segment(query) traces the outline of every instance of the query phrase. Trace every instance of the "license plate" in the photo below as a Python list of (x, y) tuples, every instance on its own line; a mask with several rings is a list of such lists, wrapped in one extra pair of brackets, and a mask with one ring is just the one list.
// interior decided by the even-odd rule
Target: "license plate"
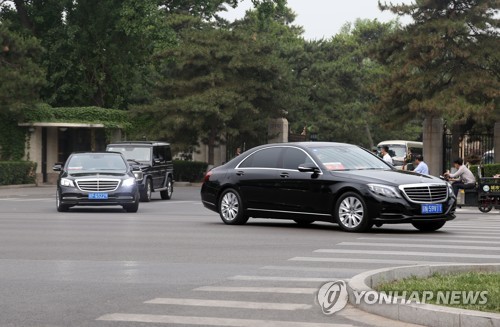
[(89, 193), (88, 198), (91, 199), (108, 199), (108, 193)]
[(443, 210), (442, 204), (422, 204), (421, 207), (421, 213), (424, 214), (440, 214), (444, 211)]

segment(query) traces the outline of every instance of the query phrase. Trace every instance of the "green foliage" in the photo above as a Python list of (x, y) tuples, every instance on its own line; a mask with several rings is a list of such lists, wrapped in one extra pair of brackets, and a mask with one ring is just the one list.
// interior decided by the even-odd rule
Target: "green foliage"
[(18, 126), (17, 116), (10, 112), (0, 112), (0, 160), (21, 160), (24, 155), (26, 135), (26, 129)]
[(403, 29), (390, 35), (379, 47), (379, 60), (390, 67), (391, 73), (377, 88), (381, 100), (377, 109), (379, 113), (388, 116), (393, 126), (397, 126), (403, 122), (419, 117), (446, 117), (450, 125), (465, 122), (471, 117), (478, 121), (486, 122), (498, 119), (500, 114), (498, 109), (500, 93), (500, 55), (498, 1), (482, 0), (428, 0), (406, 5), (382, 5), (382, 9), (390, 10), (400, 15), (411, 14), (414, 21)]
[(203, 178), (207, 170), (208, 164), (204, 162), (191, 161), (177, 160), (173, 160), (174, 168), (174, 180), (177, 181), (200, 182)]
[[(482, 177), (492, 177), (495, 175), (500, 174), (500, 164), (484, 164), (486, 165), (482, 165), (484, 176)], [(477, 181), (478, 179), (478, 165), (470, 165), (470, 167), (469, 168), (476, 178)]]
[(0, 185), (32, 184), (36, 182), (36, 163), (28, 161), (0, 161)]
[(33, 37), (27, 37), (13, 30), (10, 21), (2, 21), (0, 24), (0, 74), (1, 78), (0, 89), (0, 112), (10, 111), (18, 113), (26, 104), (36, 101), (39, 96), (39, 90), (44, 84), (44, 72), (38, 62), (42, 53), (42, 49), (39, 42)]
[(25, 122), (67, 122), (95, 124), (102, 124), (108, 128), (121, 128), (126, 129), (131, 127), (130, 121), (127, 112), (122, 110), (93, 107), (65, 107), (55, 108), (45, 105), (40, 105), (38, 106), (34, 106), (24, 112), (24, 118)]

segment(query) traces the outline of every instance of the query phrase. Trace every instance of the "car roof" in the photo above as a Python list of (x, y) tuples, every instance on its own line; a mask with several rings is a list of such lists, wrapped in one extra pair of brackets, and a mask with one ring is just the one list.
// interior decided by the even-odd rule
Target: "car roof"
[(166, 142), (160, 141), (119, 141), (121, 142), (116, 142), (109, 144), (108, 145), (108, 146), (119, 145), (147, 145), (156, 146), (165, 145), (169, 145), (171, 144)]

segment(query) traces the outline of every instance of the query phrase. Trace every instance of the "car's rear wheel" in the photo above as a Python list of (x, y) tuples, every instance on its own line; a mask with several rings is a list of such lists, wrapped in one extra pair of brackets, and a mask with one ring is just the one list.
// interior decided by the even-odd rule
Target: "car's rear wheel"
[(412, 222), (412, 225), (419, 230), (425, 232), (430, 232), (435, 231), (439, 229), (445, 225), (446, 221), (432, 221), (428, 222)]
[(233, 189), (227, 189), (221, 194), (218, 205), (218, 209), (220, 216), (222, 220), (225, 224), (234, 225), (238, 225), (245, 224), (248, 220), (249, 217), (245, 215), (242, 203), (241, 197), (237, 191)]
[(150, 202), (151, 200), (153, 188), (152, 187), (152, 182), (150, 178), (147, 178), (145, 182), (144, 189), (141, 193), (140, 197), (141, 201), (146, 202)]
[(61, 196), (59, 188), (56, 192), (56, 208), (58, 212), (66, 212), (69, 210), (69, 206), (67, 205), (63, 205), (61, 202)]
[(162, 191), (160, 191), (161, 198), (164, 200), (168, 200), (171, 199), (173, 192), (173, 186), (172, 179), (169, 177), (168, 176), (167, 183), (167, 189)]
[(336, 221), (341, 229), (348, 232), (363, 232), (369, 230), (373, 224), (369, 218), (367, 208), (364, 199), (358, 194), (354, 192), (346, 192), (340, 196), (336, 203), (334, 215)]

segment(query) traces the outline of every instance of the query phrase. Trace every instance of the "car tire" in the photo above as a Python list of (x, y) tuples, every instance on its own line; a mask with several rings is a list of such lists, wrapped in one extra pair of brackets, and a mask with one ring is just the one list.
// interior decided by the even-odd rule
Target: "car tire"
[(137, 193), (135, 202), (131, 204), (125, 204), (122, 206), (126, 211), (127, 212), (131, 213), (135, 213), (138, 211), (140, 199), (139, 200), (139, 196)]
[(167, 188), (166, 190), (160, 191), (161, 199), (166, 200), (168, 200), (172, 198), (173, 190), (173, 185), (171, 177), (168, 177), (167, 182)]
[(140, 200), (143, 202), (150, 202), (151, 200), (153, 188), (152, 187), (152, 182), (150, 178), (147, 178), (145, 181), (144, 189), (141, 193), (140, 196)]
[(420, 231), (425, 232), (430, 232), (435, 231), (439, 229), (445, 225), (446, 221), (433, 221), (429, 222), (412, 222), (412, 225)]
[(247, 222), (249, 217), (245, 214), (242, 203), (241, 197), (237, 191), (233, 189), (226, 189), (221, 195), (218, 204), (218, 210), (221, 218), (224, 223), (230, 225), (241, 225)]
[(478, 209), (483, 213), (487, 213), (491, 211), (493, 208), (493, 201), (489, 200), (483, 200), (479, 201)]
[(364, 200), (358, 193), (352, 192), (346, 192), (340, 196), (335, 205), (334, 217), (340, 228), (345, 231), (350, 232), (364, 232), (369, 230), (373, 224), (368, 214), (368, 211)]
[(69, 206), (67, 205), (63, 205), (61, 202), (60, 197), (60, 192), (59, 188), (56, 192), (56, 208), (58, 212), (67, 212), (69, 210)]

